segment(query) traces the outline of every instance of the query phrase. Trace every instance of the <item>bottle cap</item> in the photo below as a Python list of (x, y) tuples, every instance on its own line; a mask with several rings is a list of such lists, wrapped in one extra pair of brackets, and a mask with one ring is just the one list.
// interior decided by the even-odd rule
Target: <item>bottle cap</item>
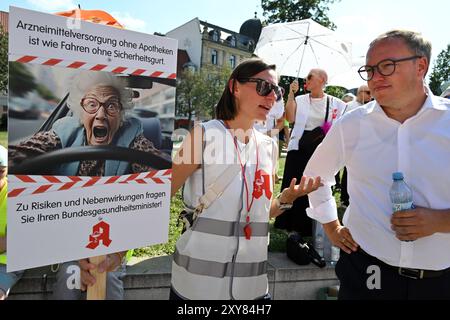
[(404, 178), (403, 173), (401, 172), (394, 172), (392, 175), (393, 180), (403, 180)]

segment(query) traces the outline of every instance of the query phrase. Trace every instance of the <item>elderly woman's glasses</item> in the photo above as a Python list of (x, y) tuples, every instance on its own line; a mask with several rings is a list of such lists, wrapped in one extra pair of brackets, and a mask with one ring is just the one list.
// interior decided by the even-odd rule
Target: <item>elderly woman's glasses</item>
[(282, 98), (283, 94), (282, 88), (267, 81), (263, 79), (257, 78), (241, 78), (236, 80), (242, 83), (250, 82), (254, 82), (257, 84), (256, 87), (256, 92), (261, 96), (268, 96), (272, 91), (273, 90), (275, 92), (276, 96), (276, 101), (278, 101)]
[(121, 108), (121, 103), (117, 101), (110, 101), (110, 100), (103, 103), (94, 98), (84, 98), (81, 102), (82, 107), (86, 112), (90, 114), (94, 114), (98, 111), (101, 106), (103, 106), (106, 112), (109, 116), (115, 116), (120, 112)]
[(418, 55), (399, 59), (386, 59), (381, 61), (376, 65), (372, 66), (368, 65), (363, 66), (359, 68), (358, 72), (361, 78), (366, 81), (370, 81), (373, 77), (376, 69), (380, 75), (385, 76), (390, 76), (395, 72), (396, 66), (399, 62), (412, 60), (420, 58), (423, 56), (416, 56)]

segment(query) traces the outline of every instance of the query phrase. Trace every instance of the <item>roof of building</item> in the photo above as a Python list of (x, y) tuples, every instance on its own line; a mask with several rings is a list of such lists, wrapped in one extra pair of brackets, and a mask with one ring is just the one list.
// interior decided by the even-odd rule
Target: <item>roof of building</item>
[(253, 18), (248, 20), (243, 23), (240, 29), (239, 33), (247, 36), (255, 41), (255, 43), (258, 42), (260, 36), (262, 31), (262, 25), (261, 21), (257, 18)]
[(206, 26), (208, 32), (212, 32), (215, 30), (220, 31), (220, 39), (224, 41), (229, 41), (229, 40), (231, 36), (235, 36), (237, 41), (245, 45), (247, 45), (250, 40), (254, 40), (246, 35), (238, 33), (239, 32), (232, 31), (228, 29), (212, 24), (205, 21), (200, 20), (201, 30), (203, 33)]

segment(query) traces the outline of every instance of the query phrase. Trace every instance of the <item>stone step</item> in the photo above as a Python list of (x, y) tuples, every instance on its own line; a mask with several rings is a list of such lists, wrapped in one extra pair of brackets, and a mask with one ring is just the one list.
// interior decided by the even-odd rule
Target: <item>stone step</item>
[[(323, 296), (323, 288), (334, 286), (339, 284), (334, 271), (334, 267), (329, 265), (321, 269), (312, 264), (300, 266), (289, 260), (285, 253), (269, 252), (268, 263), (269, 292), (275, 300), (288, 300), (295, 299), (314, 300)], [(127, 274), (124, 280), (125, 299), (142, 300), (167, 300), (169, 296), (172, 256), (163, 256), (143, 259), (132, 258), (127, 265)], [(41, 300), (51, 299), (52, 288), (55, 278), (49, 266), (27, 270), (22, 278), (11, 291), (9, 299), (14, 300)]]

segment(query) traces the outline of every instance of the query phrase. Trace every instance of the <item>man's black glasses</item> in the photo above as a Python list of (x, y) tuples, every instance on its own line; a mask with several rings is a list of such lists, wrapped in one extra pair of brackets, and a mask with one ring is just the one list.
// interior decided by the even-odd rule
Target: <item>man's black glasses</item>
[(376, 65), (372, 66), (368, 65), (363, 66), (359, 68), (358, 72), (361, 78), (366, 81), (370, 81), (373, 77), (376, 69), (380, 75), (384, 76), (388, 76), (392, 75), (395, 71), (397, 63), (404, 61), (407, 61), (420, 58), (423, 56), (416, 56), (418, 55), (399, 59), (386, 59), (381, 61)]
[(257, 78), (241, 78), (236, 80), (242, 83), (249, 82), (253, 82), (257, 83), (256, 88), (256, 92), (261, 96), (268, 96), (272, 91), (273, 90), (275, 92), (276, 96), (276, 101), (282, 100), (281, 99), (283, 95), (283, 91), (282, 88), (267, 81), (263, 79)]

